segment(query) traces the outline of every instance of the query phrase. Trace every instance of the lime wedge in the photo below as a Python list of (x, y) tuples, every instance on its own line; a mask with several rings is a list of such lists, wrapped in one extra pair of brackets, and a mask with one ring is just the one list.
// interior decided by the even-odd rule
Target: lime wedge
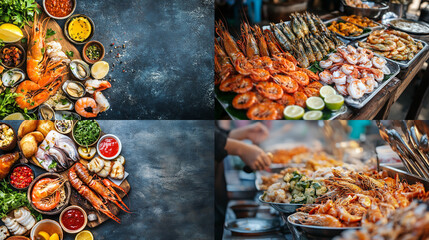
[(340, 95), (330, 95), (325, 98), (325, 101), (327, 108), (333, 111), (336, 111), (340, 109), (344, 103), (344, 97)]
[(13, 113), (9, 115), (8, 115), (2, 120), (25, 120), (24, 115), (18, 112), (17, 113)]
[(309, 97), (306, 101), (306, 105), (309, 110), (323, 110), (323, 109), (325, 106), (325, 104), (322, 98), (318, 97)]
[(290, 120), (297, 120), (302, 118), (304, 114), (305, 113), (304, 108), (301, 107), (296, 105), (288, 105), (284, 110), (284, 115), (285, 119)]
[(303, 117), (304, 120), (321, 120), (323, 115), (322, 111), (309, 111), (305, 113)]
[(320, 96), (323, 98), (325, 98), (330, 95), (335, 95), (336, 93), (335, 89), (333, 87), (326, 85), (328, 86), (323, 86), (320, 90)]

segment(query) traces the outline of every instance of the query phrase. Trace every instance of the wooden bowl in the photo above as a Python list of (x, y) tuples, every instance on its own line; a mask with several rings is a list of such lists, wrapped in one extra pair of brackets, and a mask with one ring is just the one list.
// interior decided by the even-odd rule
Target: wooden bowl
[(53, 178), (53, 179), (62, 177), (60, 174), (56, 173), (45, 173), (40, 175), (36, 178), (33, 181), (30, 185), (27, 191), (27, 198), (33, 208), (37, 211), (43, 214), (50, 215), (56, 215), (58, 214), (68, 206), (71, 194), (71, 186), (69, 182), (67, 181), (64, 185), (66, 194), (66, 198), (65, 203), (61, 208), (52, 210), (50, 211), (43, 211), (36, 208), (31, 199), (32, 191), (34, 186), (36, 182), (43, 178)]
[[(84, 45), (82, 52), (82, 54), (84, 61), (90, 64), (93, 64), (97, 62), (102, 60), (104, 58), (105, 54), (105, 49), (103, 45), (103, 44), (98, 41), (93, 40), (88, 42)], [(89, 59), (86, 54), (86, 51), (89, 46), (91, 46), (92, 45), (97, 45), (100, 49), (100, 56), (98, 59), (94, 60)]]
[(7, 240), (31, 240), (29, 238), (22, 236), (12, 236), (6, 239)]
[(26, 53), (25, 49), (19, 44), (17, 43), (13, 43), (11, 44), (7, 44), (2, 47), (0, 51), (0, 59), (3, 55), (3, 49), (9, 47), (15, 47), (19, 48), (22, 52), (22, 61), (16, 66), (9, 66), (5, 65), (1, 60), (0, 62), (1, 66), (2, 66), (6, 69), (19, 68), (23, 65), (26, 60)]
[(4, 123), (0, 123), (0, 125), (3, 124), (7, 126), (13, 130), (13, 132), (14, 136), (12, 141), (7, 145), (3, 147), (0, 147), (1, 150), (6, 151), (13, 151), (11, 150), (15, 149), (17, 142), (17, 134), (15, 130), (12, 126), (8, 124), (3, 122)]
[(74, 141), (78, 146), (85, 147), (91, 147), (98, 143), (98, 142), (100, 138), (102, 133), (101, 128), (97, 121), (94, 120), (97, 124), (100, 129), (100, 133), (96, 141), (93, 143), (87, 146), (86, 145), (82, 145), (77, 141), (76, 140), (74, 134), (74, 129), (77, 125), (76, 122), (73, 126), (72, 133), (72, 137)]
[[(95, 25), (92, 19), (89, 17), (83, 14), (75, 14), (68, 18), (65, 24), (63, 32), (64, 32), (64, 34), (69, 41), (75, 44), (80, 45), (84, 44), (90, 41), (92, 38), (94, 34), (95, 30)], [(91, 26), (91, 32), (88, 38), (84, 41), (80, 42), (73, 40), (70, 36), (68, 32), (68, 26), (73, 18), (77, 18), (75, 17), (82, 17), (86, 18), (89, 22)]]
[[(77, 233), (81, 231), (86, 227), (88, 220), (87, 215), (84, 209), (76, 205), (71, 205), (64, 209), (61, 213), (59, 219), (60, 224), (63, 230), (68, 233), (73, 234)], [(62, 217), (65, 212), (71, 209), (76, 209), (82, 212), (84, 217), (84, 223), (81, 228), (74, 230), (70, 230), (65, 227), (62, 222)]]
[(73, 4), (73, 7), (71, 12), (66, 16), (62, 17), (58, 17), (54, 16), (47, 11), (46, 8), (45, 0), (43, 0), (43, 7), (44, 9), (46, 14), (50, 17), (54, 19), (61, 20), (65, 19), (71, 16), (74, 12), (76, 8), (76, 4), (77, 4), (76, 0), (72, 0)]
[(60, 225), (59, 223), (53, 220), (49, 219), (44, 219), (35, 224), (31, 231), (30, 236), (31, 240), (36, 240), (36, 238), (35, 238), (40, 231), (44, 231), (51, 235), (55, 233), (56, 233), (59, 235), (59, 239), (62, 240), (63, 240), (64, 235)]

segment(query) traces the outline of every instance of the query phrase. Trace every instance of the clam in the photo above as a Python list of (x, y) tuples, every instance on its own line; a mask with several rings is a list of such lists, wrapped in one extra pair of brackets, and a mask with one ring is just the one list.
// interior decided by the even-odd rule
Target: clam
[(55, 114), (55, 120), (80, 120), (81, 118), (81, 116), (76, 113), (68, 111), (56, 111)]
[(90, 75), (90, 69), (88, 64), (80, 60), (75, 60), (71, 61), (69, 66), (73, 76), (77, 79), (82, 81), (83, 80), (87, 79)]
[(3, 73), (2, 80), (4, 86), (9, 87), (13, 87), (17, 85), (25, 79), (25, 74), (21, 69), (15, 68), (13, 69), (7, 70), (7, 71)]
[(81, 83), (77, 81), (75, 81), (67, 80), (62, 86), (62, 90), (65, 92), (68, 97), (74, 100), (76, 100), (82, 97), (86, 94), (86, 90), (84, 85)]
[(38, 118), (44, 120), (53, 120), (55, 116), (55, 112), (50, 106), (46, 104), (43, 104), (39, 106), (38, 111)]

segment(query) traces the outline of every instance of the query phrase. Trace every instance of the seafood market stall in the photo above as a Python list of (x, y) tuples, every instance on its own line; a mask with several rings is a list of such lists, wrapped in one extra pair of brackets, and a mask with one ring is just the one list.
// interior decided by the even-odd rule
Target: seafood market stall
[[(325, 121), (317, 123), (305, 121), (290, 123), (273, 121), (270, 125), (270, 136), (258, 146), (272, 154), (272, 163), (268, 169), (247, 173), (243, 172), (236, 156), (229, 156), (224, 160), (225, 172), (229, 201), (226, 211), (223, 233), (223, 239), (352, 239), (361, 239), (364, 235), (368, 239), (402, 239), (411, 235), (417, 239), (427, 239), (429, 234), (426, 230), (429, 225), (429, 208), (427, 204), (429, 199), (429, 157), (427, 145), (428, 124), (421, 121), (372, 121), (363, 132), (356, 122)], [(406, 218), (414, 224), (401, 223), (400, 218)], [(356, 139), (356, 129), (360, 129), (358, 134)], [(293, 127), (286, 128), (287, 124)]]
[[(308, 120), (347, 119), (386, 119), (394, 102), (398, 99), (420, 71), (429, 57), (429, 49), (425, 33), (416, 33), (420, 30), (429, 29), (429, 25), (424, 22), (398, 19), (382, 22), (378, 16), (364, 16), (371, 11), (362, 11), (353, 14), (336, 11), (326, 15), (318, 15), (307, 11), (293, 13), (289, 16), (284, 16), (284, 21), (252, 25), (245, 20), (241, 22), (240, 35), (232, 34), (220, 19), (216, 24), (215, 57), (215, 92), (218, 103), (217, 115), (235, 120), (301, 119)], [(418, 92), (413, 98), (413, 104), (408, 111), (407, 119), (414, 119), (419, 114), (428, 86), (426, 81), (421, 81)], [(346, 5), (355, 4), (355, 1), (344, 1)], [(368, 6), (358, 4), (359, 8)], [(422, 74), (427, 77), (428, 71)]]
[[(209, 220), (202, 218), (198, 221), (202, 226), (195, 226), (194, 219), (182, 219), (178, 225), (176, 216), (201, 213), (210, 210), (203, 207), (195, 209), (195, 205), (202, 206), (211, 193), (209, 186), (195, 190), (198, 181), (189, 181), (189, 177), (198, 178), (191, 172), (209, 171), (204, 158), (198, 154), (210, 155), (211, 149), (208, 145), (197, 153), (190, 153), (183, 147), (185, 143), (172, 146), (177, 137), (190, 136), (184, 130), (192, 131), (192, 139), (186, 143), (197, 144), (201, 141), (211, 141), (211, 135), (206, 133), (209, 124), (203, 123), (199, 125), (184, 121), (169, 122), (105, 121), (83, 120), (77, 122), (69, 120), (55, 121), (40, 121), (12, 121), (0, 123), (1, 140), (0, 169), (0, 198), (1, 206), (0, 239), (45, 240), (58, 240), (124, 239), (124, 233), (128, 234), (125, 239), (134, 239), (162, 237), (170, 238), (188, 234), (188, 228), (201, 233), (200, 238), (210, 238), (211, 232), (204, 233)], [(176, 195), (171, 193), (172, 187), (182, 194), (198, 194), (198, 197), (179, 200)], [(177, 165), (175, 153), (190, 159), (181, 161), (181, 167)], [(187, 179), (177, 176), (179, 171), (185, 174)], [(163, 231), (165, 227), (170, 228), (168, 232)], [(154, 142), (160, 148), (153, 148)]]

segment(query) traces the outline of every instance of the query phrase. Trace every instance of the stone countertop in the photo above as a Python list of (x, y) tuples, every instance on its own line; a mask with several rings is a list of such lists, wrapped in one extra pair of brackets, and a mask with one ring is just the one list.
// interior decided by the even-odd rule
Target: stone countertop
[[(95, 23), (95, 33), (92, 39), (99, 41), (105, 46), (106, 54), (104, 60), (109, 63), (111, 70), (105, 79), (111, 79), (112, 88), (103, 92), (109, 101), (111, 106), (109, 110), (99, 115), (97, 119), (213, 119), (214, 99), (213, 87), (214, 71), (213, 58), (214, 20), (214, 0), (188, 0), (152, 1), (130, 0), (123, 1), (113, 0), (78, 0), (74, 14), (84, 14), (90, 17)], [(57, 22), (64, 28), (65, 19)], [(84, 45), (76, 45), (77, 49), (81, 52)], [(36, 0), (41, 6), (43, 0)]]
[[(214, 152), (213, 146), (214, 142), (214, 126), (212, 121), (153, 121), (98, 121), (103, 132), (114, 134), (120, 138), (123, 146), (122, 153), (126, 160), (125, 170), (131, 174), (127, 177), (132, 189), (124, 200), (133, 213), (120, 212), (118, 216), (121, 220), (121, 225), (110, 219), (96, 228), (85, 228), (92, 232), (96, 240), (106, 240), (169, 239), (213, 239), (214, 223), (213, 212), (214, 200), (213, 196), (214, 182), (213, 160)], [(16, 131), (21, 121), (8, 121)], [(35, 166), (32, 166), (38, 176), (45, 171)], [(65, 240), (73, 240), (76, 234), (66, 234)], [(59, 216), (47, 217), (59, 221)]]

